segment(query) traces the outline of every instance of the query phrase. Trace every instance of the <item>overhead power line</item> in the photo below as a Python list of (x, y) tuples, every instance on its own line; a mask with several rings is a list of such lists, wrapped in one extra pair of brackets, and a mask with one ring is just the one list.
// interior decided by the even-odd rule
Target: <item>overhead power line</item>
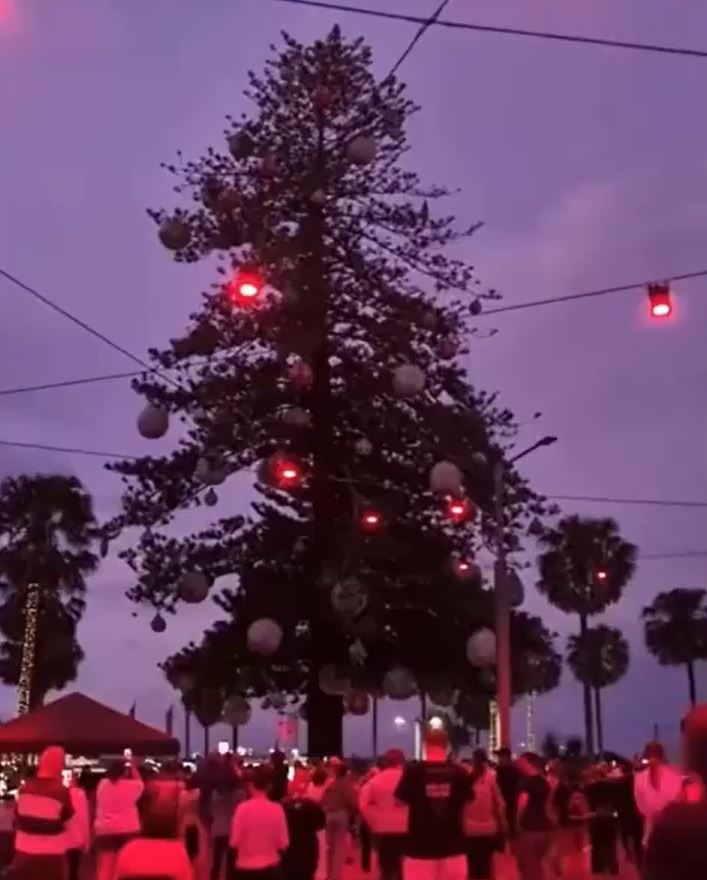
[[(436, 26), (447, 29), (529, 38), (541, 40), (636, 51), (648, 53), (707, 59), (707, 50), (632, 41), (553, 32), (503, 26), (486, 25), (470, 22), (440, 20), (433, 22)], [(292, 5), (361, 15), (374, 18), (424, 25), (427, 20), (420, 16), (363, 7), (357, 7), (341, 3), (327, 2), (323, 0), (277, 0)]]
[[(707, 509), (707, 500), (663, 499), (634, 498), (622, 497), (581, 495), (556, 494), (547, 494), (547, 498), (557, 501), (580, 501), (585, 502), (618, 505), (666, 507), (690, 509)], [(139, 457), (134, 455), (115, 452), (102, 451), (84, 447), (67, 447), (55, 445), (0, 439), (0, 446), (21, 448), (26, 449), (80, 455), (110, 459), (129, 459)]]
[(43, 391), (49, 391), (78, 386), (135, 377), (143, 374), (144, 371), (135, 371), (102, 375), (69, 380), (58, 381), (26, 386), (20, 386), (0, 389), (0, 397), (28, 393)]
[[(479, 317), (533, 308), (600, 297), (618, 293), (644, 289), (659, 277), (664, 281), (675, 282), (707, 277), (707, 269), (670, 275), (655, 276), (651, 279), (571, 294), (498, 306), (481, 312)], [(46, 383), (36, 385), (11, 387), (0, 389), (0, 396), (4, 396), (48, 390), (54, 390), (138, 376), (146, 370), (159, 376), (177, 387), (178, 383), (148, 365), (135, 356), (118, 346), (118, 350), (142, 366), (142, 370)], [(116, 344), (78, 318), (72, 315), (52, 301), (49, 297), (36, 291), (24, 282), (0, 268), (0, 275), (39, 298), (53, 309), (88, 331), (93, 335), (99, 334), (99, 338), (115, 348)]]
[[(655, 281), (656, 277), (647, 280), (571, 294), (564, 295), (542, 299), (509, 304), (483, 310), (479, 316), (487, 316), (502, 313), (525, 310), (533, 308), (605, 296), (625, 292), (643, 289)], [(663, 280), (669, 282), (675, 282), (699, 278), (707, 276), (707, 269), (691, 272), (659, 277)]]

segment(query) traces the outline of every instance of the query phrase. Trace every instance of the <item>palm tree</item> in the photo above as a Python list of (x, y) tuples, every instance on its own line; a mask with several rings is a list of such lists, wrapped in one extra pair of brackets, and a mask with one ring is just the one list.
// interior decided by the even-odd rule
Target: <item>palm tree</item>
[(596, 727), (597, 737), (596, 744), (600, 753), (604, 750), (603, 726), (601, 693), (602, 689), (617, 683), (626, 673), (629, 667), (630, 653), (628, 642), (620, 630), (603, 625), (586, 629), (582, 634), (571, 636), (568, 641), (568, 663), (578, 681), (593, 690), (595, 699)]
[(693, 705), (696, 701), (695, 662), (707, 659), (707, 592), (703, 589), (676, 589), (657, 594), (652, 604), (643, 609), (645, 643), (650, 653), (654, 655), (661, 665), (684, 665), (687, 670), (690, 700)]
[(83, 654), (76, 640), (76, 626), (83, 613), (87, 576), (96, 570), (99, 558), (91, 550), (98, 533), (91, 497), (77, 478), (71, 476), (38, 474), (6, 478), (0, 485), (0, 635), (0, 679), (9, 685), (19, 685), (27, 620), (28, 597), (33, 593), (37, 601), (35, 652), (28, 697), (30, 705), (38, 705), (50, 689), (62, 687), (75, 678)]
[[(595, 519), (572, 516), (561, 520), (556, 528), (546, 530), (538, 540), (545, 551), (538, 558), (540, 578), (538, 587), (551, 603), (565, 612), (579, 615), (580, 636), (588, 631), (588, 617), (602, 612), (610, 605), (618, 601), (635, 570), (636, 548), (620, 535), (617, 523), (611, 519)], [(591, 755), (594, 750), (592, 693), (589, 685), (583, 684), (586, 746)]]

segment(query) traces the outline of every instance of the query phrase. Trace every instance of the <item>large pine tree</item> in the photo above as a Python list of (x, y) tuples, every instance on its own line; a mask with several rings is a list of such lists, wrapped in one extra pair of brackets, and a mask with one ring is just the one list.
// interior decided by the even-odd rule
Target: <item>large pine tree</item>
[[(249, 86), (254, 115), (229, 122), (223, 148), (169, 166), (183, 205), (174, 211), (151, 211), (163, 243), (182, 262), (210, 260), (221, 277), (194, 312), (187, 334), (152, 355), (156, 370), (134, 384), (148, 402), (139, 428), (154, 438), (167, 430), (167, 414), (180, 418), (172, 454), (115, 464), (126, 481), (122, 514), (110, 529), (138, 526), (143, 534), (124, 556), (138, 576), (130, 597), (169, 613), (181, 599), (203, 599), (208, 586), (230, 574), (238, 579), (216, 597), (227, 618), (165, 665), (171, 682), (189, 682), (188, 704), (218, 706), (229, 693), (306, 695), (310, 754), (340, 753), (343, 688), (406, 694), (414, 681), (425, 690), (492, 691), (488, 637), (468, 645), (469, 636), (492, 623), (492, 602), (473, 559), (492, 534), (491, 466), (513, 446), (513, 415), (469, 383), (466, 366), (474, 319), (493, 292), (482, 292), (470, 266), (444, 253), (476, 228), (457, 230), (451, 217), (433, 213), (432, 204), (448, 195), (442, 187), (427, 188), (401, 163), (408, 148), (404, 123), (416, 109), (395, 77), (376, 82), (369, 50), (361, 40), (346, 42), (337, 27), (326, 38), (306, 47), (285, 34), (283, 50)], [(559, 666), (551, 638), (538, 621), (520, 615), (516, 623), (534, 646), (532, 684), (520, 654), (515, 691), (555, 686)], [(506, 539), (508, 553), (517, 552), (527, 517), (544, 514), (544, 504), (510, 466), (506, 470)], [(210, 526), (187, 536), (180, 535), (178, 513), (205, 504), (215, 509)], [(259, 497), (249, 514), (233, 495), (231, 475), (251, 470)], [(255, 645), (252, 623), (263, 618), (277, 623)]]

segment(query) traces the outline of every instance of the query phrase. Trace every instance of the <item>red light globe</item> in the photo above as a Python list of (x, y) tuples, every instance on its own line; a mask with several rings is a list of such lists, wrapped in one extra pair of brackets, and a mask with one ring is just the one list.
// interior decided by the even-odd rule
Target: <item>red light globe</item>
[(286, 459), (280, 459), (275, 463), (274, 470), (274, 476), (276, 484), (281, 488), (285, 489), (297, 486), (301, 481), (301, 471), (298, 465), (293, 461)]
[(653, 318), (662, 319), (670, 316), (673, 310), (671, 293), (669, 285), (665, 283), (649, 284), (648, 291), (650, 313)]
[(470, 518), (473, 512), (473, 507), (467, 499), (463, 498), (448, 497), (446, 501), (446, 514), (449, 519), (456, 523), (460, 523), (465, 521)]
[(374, 508), (366, 508), (360, 513), (359, 523), (362, 530), (368, 533), (375, 533), (381, 528), (383, 520), (381, 512)]
[(258, 298), (262, 291), (263, 287), (263, 280), (257, 272), (253, 271), (239, 270), (234, 278), (227, 286), (227, 293), (232, 302), (239, 304), (251, 302)]
[(595, 578), (598, 583), (605, 583), (607, 579), (608, 575), (606, 570), (600, 569), (595, 572)]

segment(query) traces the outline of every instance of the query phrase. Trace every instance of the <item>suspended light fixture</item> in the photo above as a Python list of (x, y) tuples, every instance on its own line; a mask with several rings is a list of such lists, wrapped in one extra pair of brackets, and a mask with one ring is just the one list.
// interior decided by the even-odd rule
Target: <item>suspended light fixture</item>
[(671, 290), (667, 282), (648, 284), (647, 290), (650, 306), (650, 313), (653, 318), (659, 319), (663, 319), (671, 316), (673, 310)]

